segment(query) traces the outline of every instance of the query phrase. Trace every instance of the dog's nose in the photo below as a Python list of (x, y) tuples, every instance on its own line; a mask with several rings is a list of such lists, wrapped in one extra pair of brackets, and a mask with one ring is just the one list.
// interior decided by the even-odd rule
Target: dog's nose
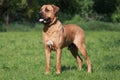
[(40, 15), (44, 14), (40, 11), (39, 14)]
[(42, 18), (43, 16), (43, 12), (40, 11), (39, 13), (39, 17)]

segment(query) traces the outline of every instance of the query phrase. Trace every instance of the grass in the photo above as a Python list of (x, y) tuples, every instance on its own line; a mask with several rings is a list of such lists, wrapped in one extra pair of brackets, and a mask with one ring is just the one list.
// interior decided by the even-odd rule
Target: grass
[(93, 72), (92, 74), (88, 74), (87, 72), (87, 68), (85, 60), (83, 60), (83, 69), (80, 71), (78, 68), (77, 62), (76, 61), (72, 56), (69, 51), (65, 48), (63, 49), (62, 58), (62, 72), (60, 75), (56, 75), (55, 72), (56, 56), (55, 52), (52, 53), (51, 58), (51, 71), (49, 75), (45, 75), (45, 61), (44, 48), (42, 42), (42, 38), (41, 31), (37, 32), (33, 31), (29, 32), (1, 32), (0, 35), (0, 80), (119, 80), (120, 78), (120, 32), (118, 31), (86, 31), (86, 42), (88, 53), (93, 65)]

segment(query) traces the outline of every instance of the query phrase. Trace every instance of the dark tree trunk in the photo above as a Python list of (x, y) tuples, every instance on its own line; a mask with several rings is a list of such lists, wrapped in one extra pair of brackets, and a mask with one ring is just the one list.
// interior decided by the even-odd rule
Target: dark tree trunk
[(5, 17), (5, 18), (6, 30), (7, 32), (9, 25), (9, 13), (7, 13)]

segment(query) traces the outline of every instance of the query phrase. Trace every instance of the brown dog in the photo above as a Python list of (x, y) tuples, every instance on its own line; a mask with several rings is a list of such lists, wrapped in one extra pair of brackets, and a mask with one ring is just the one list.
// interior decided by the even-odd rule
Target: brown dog
[(57, 15), (55, 14), (59, 11), (59, 7), (58, 7), (54, 5), (43, 5), (41, 8), (39, 13), (40, 17), (39, 22), (40, 22), (44, 24), (43, 33), (43, 42), (45, 47), (46, 61), (46, 74), (48, 74), (50, 70), (50, 55), (52, 50), (55, 50), (57, 53), (56, 71), (56, 72), (58, 75), (61, 71), (61, 56), (62, 48), (67, 47), (68, 47), (68, 48), (77, 61), (80, 69), (82, 68), (82, 61), (79, 55), (78, 54), (78, 50), (81, 51), (81, 52), (87, 63), (88, 67), (88, 72), (91, 73), (92, 69), (92, 67), (89, 57), (88, 57), (85, 45), (84, 31), (78, 26), (73, 24), (69, 24), (64, 26), (62, 24), (58, 19)]

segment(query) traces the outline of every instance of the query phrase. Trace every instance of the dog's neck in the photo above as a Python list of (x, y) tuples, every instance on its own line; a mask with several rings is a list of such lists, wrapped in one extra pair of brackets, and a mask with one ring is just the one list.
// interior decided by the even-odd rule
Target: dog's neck
[(49, 25), (49, 26), (53, 25), (58, 21), (58, 17), (55, 17)]
[(57, 22), (58, 18), (59, 17), (54, 17), (50, 23), (46, 24), (43, 25), (49, 27), (53, 25)]
[[(58, 19), (58, 17), (55, 17), (50, 24), (44, 24), (43, 32), (44, 31), (45, 32), (51, 27), (54, 25), (56, 25), (57, 22), (59, 24), (58, 27), (63, 25), (61, 23)], [(57, 28), (57, 27), (56, 26), (56, 28)]]

